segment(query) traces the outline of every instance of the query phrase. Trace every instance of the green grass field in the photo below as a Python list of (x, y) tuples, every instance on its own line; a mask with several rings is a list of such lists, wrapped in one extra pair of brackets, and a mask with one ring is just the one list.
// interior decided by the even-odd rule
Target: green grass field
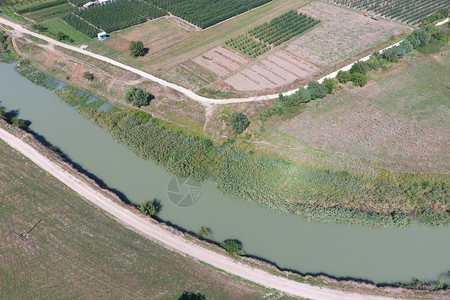
[[(322, 100), (309, 103), (297, 116), (283, 120), (274, 120), (266, 127), (270, 129), (264, 136), (278, 147), (284, 144), (289, 155), (297, 158), (308, 159), (313, 153), (326, 159), (317, 158), (317, 161), (325, 160), (327, 164), (339, 168), (350, 163), (355, 167), (367, 170), (380, 167), (398, 171), (434, 173), (445, 173), (449, 166), (448, 144), (450, 124), (449, 85), (450, 54), (448, 50), (440, 54), (416, 57), (412, 56), (402, 62), (393, 69), (372, 74), (372, 78), (364, 88), (356, 88), (349, 85)], [(286, 139), (279, 132), (289, 135), (291, 139)], [(281, 145), (279, 140), (285, 140)]]
[[(147, 240), (122, 226), (98, 209), (90, 205), (61, 183), (0, 141), (0, 258), (0, 299), (173, 299), (177, 299), (184, 291), (199, 292), (207, 296), (207, 299), (261, 299), (266, 291), (258, 287), (242, 283), (235, 279), (221, 274), (210, 268), (183, 257)], [(42, 220), (24, 240), (20, 238), (10, 231), (8, 227), (20, 234), (27, 233), (38, 220)]]
[(50, 37), (55, 38), (55, 35), (59, 32), (61, 32), (67, 35), (72, 39), (73, 39), (75, 44), (86, 43), (87, 43), (93, 40), (92, 39), (67, 24), (59, 18), (57, 18), (41, 23), (41, 24), (49, 29), (48, 30), (47, 32), (43, 32), (43, 34), (47, 35)]

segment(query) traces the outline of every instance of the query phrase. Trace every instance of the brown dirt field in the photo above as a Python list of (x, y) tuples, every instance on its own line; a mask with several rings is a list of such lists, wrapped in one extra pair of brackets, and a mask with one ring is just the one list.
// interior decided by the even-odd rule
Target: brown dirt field
[[(234, 90), (241, 91), (254, 91), (281, 88), (294, 82), (306, 79), (319, 73), (319, 69), (306, 60), (284, 50), (279, 50), (262, 59), (259, 63), (253, 65), (235, 74), (224, 80), (224, 82), (231, 86)], [(252, 76), (255, 72), (257, 74)]]
[(219, 46), (193, 59), (194, 62), (209, 70), (213, 72), (219, 76), (225, 76), (241, 68), (247, 64), (251, 62), (251, 60), (239, 53), (233, 50), (227, 48), (223, 46)]
[[(93, 41), (90, 46), (91, 51), (102, 54), (137, 68), (153, 73), (161, 72), (163, 76), (166, 70), (170, 70), (177, 65), (189, 61), (210, 50), (224, 44), (225, 41), (232, 37), (243, 33), (255, 26), (263, 23), (275, 17), (292, 9), (297, 9), (306, 4), (308, 0), (275, 0), (267, 4), (254, 10), (249, 11), (207, 29), (198, 32), (194, 31), (188, 32), (176, 24), (166, 18), (160, 18), (122, 30), (112, 33), (110, 39), (112, 44), (108, 44), (98, 41)], [(137, 59), (131, 59), (127, 51), (122, 52), (117, 50), (120, 46), (112, 46), (117, 38), (121, 44), (121, 39), (128, 41), (139, 40), (143, 41), (144, 45), (150, 49), (149, 54), (144, 57)]]
[(331, 64), (335, 64), (352, 56), (368, 48), (375, 46), (382, 41), (388, 39), (393, 35), (398, 35), (411, 29), (409, 27), (385, 20), (380, 20), (376, 21), (366, 17), (361, 13), (331, 4), (317, 1), (299, 9), (299, 12), (305, 13), (317, 19), (321, 20), (322, 24), (308, 33), (302, 36), (289, 45), (286, 50), (300, 57), (305, 58), (312, 63), (320, 67), (326, 67)]

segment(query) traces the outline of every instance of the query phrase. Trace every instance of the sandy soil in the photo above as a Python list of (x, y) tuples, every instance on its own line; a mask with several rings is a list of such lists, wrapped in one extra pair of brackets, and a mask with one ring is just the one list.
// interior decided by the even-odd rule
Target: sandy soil
[(194, 62), (206, 68), (211, 71), (220, 76), (225, 76), (241, 68), (252, 61), (240, 53), (229, 49), (223, 46), (219, 46), (193, 59)]

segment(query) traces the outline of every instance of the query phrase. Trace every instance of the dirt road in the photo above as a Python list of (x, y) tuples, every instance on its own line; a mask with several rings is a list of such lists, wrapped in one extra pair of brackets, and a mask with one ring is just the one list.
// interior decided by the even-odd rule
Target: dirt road
[(2, 139), (13, 148), (27, 157), (47, 172), (55, 177), (88, 201), (101, 208), (126, 227), (167, 248), (201, 261), (221, 270), (272, 289), (276, 289), (292, 295), (315, 299), (349, 299), (391, 299), (386, 297), (368, 296), (312, 286), (283, 278), (239, 262), (229, 257), (205, 248), (195, 243), (189, 241), (158, 224), (140, 215), (125, 207), (120, 205), (93, 188), (88, 184), (67, 171), (57, 164), (44, 156), (31, 146), (0, 127), (0, 139)]
[[(22, 34), (29, 34), (44, 40), (53, 45), (58, 46), (83, 54), (108, 63), (129, 71), (169, 88), (173, 89), (196, 101), (197, 101), (204, 105), (224, 104), (237, 103), (268, 100), (277, 98), (278, 94), (260, 96), (244, 98), (226, 99), (214, 99), (201, 96), (188, 89), (157, 77), (150, 74), (101, 55), (96, 54), (77, 47), (65, 44), (48, 37), (28, 30), (21, 25), (13, 22), (2, 16), (0, 16), (0, 22), (11, 27), (16, 31)], [(339, 70), (349, 70), (353, 64), (353, 63), (325, 76), (317, 81), (322, 82), (325, 77), (334, 78)], [(282, 94), (286, 96), (294, 94), (297, 90), (297, 89), (286, 92)], [(446, 23), (449, 19), (447, 19), (435, 25), (437, 26)], [(399, 44), (399, 42), (380, 51), (384, 50)], [(360, 60), (368, 60), (369, 56)]]

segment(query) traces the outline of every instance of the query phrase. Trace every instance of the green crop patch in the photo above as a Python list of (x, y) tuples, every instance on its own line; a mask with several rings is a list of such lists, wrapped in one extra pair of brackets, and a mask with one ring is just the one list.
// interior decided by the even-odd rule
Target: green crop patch
[(149, 0), (155, 5), (165, 9), (171, 13), (186, 20), (191, 23), (196, 25), (204, 29), (225, 20), (272, 1), (273, 0)]
[(279, 45), (299, 35), (321, 22), (304, 14), (299, 14), (293, 10), (273, 19), (269, 22), (264, 23), (248, 31), (247, 33), (231, 39), (226, 42), (225, 45), (235, 50), (252, 58), (254, 58), (266, 52), (271, 48)]
[(76, 14), (88, 22), (102, 29), (107, 32), (110, 32), (121, 29), (137, 24), (142, 23), (148, 20), (160, 17), (166, 14), (164, 10), (157, 7), (146, 1), (136, 0), (126, 1), (120, 0), (115, 2), (100, 6), (93, 7), (88, 9), (77, 11)]

